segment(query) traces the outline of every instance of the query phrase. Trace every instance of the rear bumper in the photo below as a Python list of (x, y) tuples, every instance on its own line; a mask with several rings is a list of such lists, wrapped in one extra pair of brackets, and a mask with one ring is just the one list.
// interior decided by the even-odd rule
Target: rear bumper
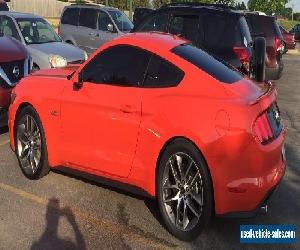
[(284, 67), (284, 64), (282, 60), (281, 61), (277, 63), (276, 67), (272, 68), (266, 68), (266, 80), (277, 80), (281, 78)]

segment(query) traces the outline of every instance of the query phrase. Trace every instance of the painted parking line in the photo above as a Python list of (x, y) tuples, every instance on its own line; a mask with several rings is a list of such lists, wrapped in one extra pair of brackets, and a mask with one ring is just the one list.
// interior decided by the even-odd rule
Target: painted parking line
[[(143, 232), (139, 230), (136, 230), (130, 226), (120, 224), (112, 222), (106, 219), (100, 218), (95, 217), (81, 211), (72, 208), (70, 212), (78, 219), (87, 223), (89, 223), (99, 227), (116, 235), (121, 236), (119, 235), (125, 236), (135, 241), (143, 244), (149, 247), (156, 249), (171, 249), (177, 246), (164, 240), (147, 234), (147, 232)], [(14, 194), (24, 199), (45, 207), (50, 207), (58, 211), (65, 206), (61, 202), (60, 205), (52, 204), (47, 198), (43, 198), (33, 194), (27, 192), (21, 189), (2, 183), (0, 183), (0, 189)]]
[(3, 146), (9, 143), (11, 141), (9, 139), (3, 142), (0, 142), (0, 146)]

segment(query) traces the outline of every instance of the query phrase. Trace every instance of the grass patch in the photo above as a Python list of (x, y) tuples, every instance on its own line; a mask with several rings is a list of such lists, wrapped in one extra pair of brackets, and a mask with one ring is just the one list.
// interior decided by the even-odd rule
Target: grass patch
[(278, 23), (288, 31), (290, 31), (296, 24), (300, 23), (299, 21), (283, 20), (278, 20)]

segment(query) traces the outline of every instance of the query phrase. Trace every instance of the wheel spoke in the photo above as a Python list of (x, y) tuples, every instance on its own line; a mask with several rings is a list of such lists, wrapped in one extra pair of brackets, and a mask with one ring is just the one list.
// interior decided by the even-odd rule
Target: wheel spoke
[(197, 211), (197, 210), (194, 205), (192, 201), (189, 199), (187, 200), (187, 204), (191, 212), (198, 218), (200, 217), (200, 215)]
[(169, 162), (172, 174), (173, 174), (174, 179), (176, 183), (176, 184), (180, 183), (180, 181), (178, 177), (178, 174), (170, 158)]
[(188, 183), (189, 186), (193, 186), (193, 185), (196, 180), (198, 176), (199, 178), (199, 170), (197, 170), (196, 174), (194, 176), (190, 182), (191, 183)]
[(164, 203), (168, 203), (174, 201), (178, 201), (180, 198), (180, 192), (178, 192), (174, 197), (166, 199), (164, 199)]
[(178, 155), (174, 156), (176, 157), (176, 161), (180, 176), (180, 180), (182, 181), (183, 180), (183, 176), (182, 161), (182, 157)]
[(186, 229), (189, 223), (189, 220), (187, 214), (187, 202), (188, 201), (184, 200), (183, 216), (183, 229)]
[(183, 178), (186, 182), (187, 181), (187, 177), (191, 168), (192, 167), (194, 162), (190, 159), (190, 161), (187, 169)]
[(175, 223), (177, 227), (180, 227), (180, 212), (182, 201), (183, 200), (181, 197), (180, 200), (179, 198), (177, 202), (176, 213), (176, 219)]
[(176, 185), (165, 185), (164, 184), (163, 189), (168, 189), (166, 190), (171, 189), (171, 190), (174, 189), (179, 190), (178, 186)]
[(203, 188), (201, 188), (202, 192), (201, 194), (191, 194), (191, 199), (195, 201), (202, 207), (203, 205)]
[(31, 150), (29, 161), (30, 161), (30, 165), (32, 169), (32, 173), (34, 174), (36, 169), (36, 162), (35, 161), (33, 152)]

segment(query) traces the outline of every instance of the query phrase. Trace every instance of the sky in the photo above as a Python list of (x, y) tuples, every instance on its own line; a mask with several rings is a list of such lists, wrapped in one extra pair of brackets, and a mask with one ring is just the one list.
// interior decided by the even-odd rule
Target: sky
[[(291, 0), (287, 5), (287, 7), (291, 7), (293, 3), (294, 7), (294, 12), (300, 12), (300, 0)], [(238, 2), (245, 2), (247, 5), (248, 0), (238, 0)]]

